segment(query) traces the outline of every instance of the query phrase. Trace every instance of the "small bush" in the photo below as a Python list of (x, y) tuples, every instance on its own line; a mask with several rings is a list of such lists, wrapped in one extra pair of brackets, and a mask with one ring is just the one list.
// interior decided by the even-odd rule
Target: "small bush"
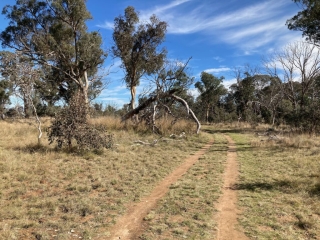
[(64, 108), (56, 115), (51, 127), (48, 128), (48, 137), (50, 144), (56, 141), (58, 149), (66, 145), (70, 150), (72, 147), (72, 142), (76, 142), (78, 148), (84, 150), (107, 148), (111, 148), (113, 144), (113, 139), (112, 135), (108, 135), (103, 132), (98, 130), (88, 123), (87, 119), (88, 115), (88, 109), (83, 97), (79, 92), (71, 100), (69, 105)]

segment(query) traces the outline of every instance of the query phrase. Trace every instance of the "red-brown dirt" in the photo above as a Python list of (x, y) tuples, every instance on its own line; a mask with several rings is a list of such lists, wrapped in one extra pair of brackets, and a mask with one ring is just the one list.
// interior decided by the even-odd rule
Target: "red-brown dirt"
[(238, 224), (237, 215), (240, 213), (237, 207), (237, 192), (233, 188), (237, 181), (239, 173), (239, 168), (237, 160), (236, 146), (234, 141), (229, 136), (225, 136), (229, 143), (229, 149), (227, 155), (227, 163), (224, 175), (224, 183), (221, 196), (216, 207), (219, 212), (217, 217), (218, 225), (218, 229), (217, 240), (245, 240), (249, 239), (243, 232)]
[[(186, 173), (191, 166), (195, 164), (198, 160), (212, 145), (214, 141), (211, 141), (200, 150), (190, 157), (157, 185), (148, 197), (146, 197), (140, 202), (129, 207), (127, 213), (123, 216), (119, 218), (116, 224), (113, 228), (108, 239), (125, 239), (129, 240), (136, 239), (142, 234), (145, 227), (143, 220), (152, 209), (156, 207), (157, 202), (167, 193), (170, 185), (174, 183)], [(234, 141), (229, 136), (225, 136), (229, 143), (229, 148), (227, 154), (227, 162), (225, 172), (223, 178), (224, 183), (221, 197), (220, 197), (216, 206), (219, 212), (216, 218), (218, 223), (217, 240), (247, 240), (249, 239), (243, 232), (238, 224), (237, 216), (240, 212), (237, 206), (237, 193), (233, 188), (237, 180), (239, 172), (239, 168), (237, 160), (236, 146)]]
[(149, 196), (143, 199), (138, 203), (130, 207), (126, 214), (118, 219), (116, 224), (113, 228), (109, 239), (135, 239), (144, 231), (143, 219), (156, 205), (159, 199), (161, 199), (168, 191), (170, 185), (174, 183), (186, 173), (190, 167), (198, 161), (199, 157), (203, 155), (212, 145), (214, 141), (212, 141), (207, 144), (200, 150), (190, 157), (157, 185), (154, 189)]

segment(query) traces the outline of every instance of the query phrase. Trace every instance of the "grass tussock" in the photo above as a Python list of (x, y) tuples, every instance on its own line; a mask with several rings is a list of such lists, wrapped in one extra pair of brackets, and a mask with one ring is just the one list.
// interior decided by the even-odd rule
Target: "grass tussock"
[[(120, 130), (132, 131), (142, 133), (152, 133), (152, 128), (143, 123), (137, 124), (129, 120), (125, 122), (121, 122), (121, 118), (110, 116), (106, 116), (108, 117), (104, 117), (94, 118), (90, 119), (90, 123), (98, 127), (106, 127), (108, 131), (122, 131)], [(189, 120), (182, 119), (172, 124), (173, 119), (169, 117), (166, 119), (162, 118), (157, 120), (156, 124), (159, 130), (162, 135), (179, 134), (183, 132), (188, 134), (192, 134), (196, 132), (196, 125), (193, 121)]]
[(258, 136), (257, 138), (253, 138), (251, 141), (251, 145), (254, 147), (276, 147), (276, 146), (284, 148), (303, 148), (317, 150), (320, 146), (320, 137), (315, 137), (317, 136), (310, 137), (310, 135), (304, 134), (296, 134), (288, 136), (283, 134), (277, 134), (277, 132), (264, 136)]
[(243, 214), (240, 220), (245, 229), (247, 235), (254, 239), (320, 239), (320, 183), (319, 138), (305, 135), (297, 135), (289, 137), (283, 137), (278, 140), (267, 140), (261, 141), (261, 137), (251, 134), (232, 134), (238, 144), (238, 153), (241, 166), (241, 172), (240, 181), (237, 187), (240, 197), (240, 204), (243, 210)]
[[(200, 148), (211, 137), (204, 133), (199, 135), (187, 135), (187, 138), (164, 141), (160, 141), (154, 146), (147, 146), (134, 143), (137, 139), (151, 142), (158, 137), (152, 134), (143, 134), (121, 129), (113, 131), (115, 144), (114, 149), (90, 151), (79, 153), (55, 150), (54, 146), (48, 145), (44, 134), (41, 147), (37, 145), (37, 129), (29, 122), (10, 122), (0, 121), (0, 214), (1, 218), (0, 227), (0, 239), (70, 239), (70, 237), (81, 239), (106, 239), (117, 218), (125, 212), (127, 203), (138, 201), (149, 193), (155, 185), (183, 161), (189, 155)], [(108, 130), (109, 124), (104, 123)]]

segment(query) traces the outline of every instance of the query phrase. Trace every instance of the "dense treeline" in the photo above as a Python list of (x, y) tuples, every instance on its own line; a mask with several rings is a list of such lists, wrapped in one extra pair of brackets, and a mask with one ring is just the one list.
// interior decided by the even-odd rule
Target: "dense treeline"
[[(9, 20), (9, 25), (0, 35), (1, 45), (9, 50), (0, 52), (0, 116), (18, 116), (27, 118), (33, 115), (38, 119), (41, 134), (39, 116), (60, 116), (59, 124), (63, 124), (60, 112), (68, 113), (64, 108), (72, 105), (81, 108), (81, 123), (71, 123), (82, 127), (78, 129), (87, 129), (86, 124), (88, 116), (103, 116), (110, 115), (121, 118), (124, 122), (129, 119), (136, 124), (146, 124), (155, 132), (159, 133), (156, 119), (163, 118), (170, 119), (173, 124), (181, 118), (189, 118), (196, 122), (200, 131), (200, 121), (205, 123), (243, 121), (253, 124), (266, 123), (273, 125), (285, 124), (303, 131), (318, 132), (320, 120), (320, 74), (319, 31), (318, 27), (319, 17), (319, 5), (318, 1), (294, 0), (305, 6), (304, 10), (287, 21), (288, 29), (302, 31), (308, 42), (299, 42), (293, 43), (265, 58), (260, 71), (248, 67), (234, 70), (236, 82), (227, 89), (224, 85), (224, 77), (218, 77), (204, 71), (198, 80), (188, 74), (188, 62), (168, 61), (167, 50), (162, 46), (168, 25), (152, 14), (148, 22), (141, 22), (138, 14), (133, 7), (127, 7), (123, 14), (116, 18), (113, 36), (114, 44), (111, 48), (112, 55), (121, 59), (125, 83), (131, 94), (130, 103), (120, 108), (93, 101), (104, 88), (102, 68), (108, 52), (102, 49), (102, 38), (99, 32), (89, 32), (85, 22), (92, 17), (86, 8), (86, 0), (68, 0), (46, 1), (42, 0), (26, 1), (17, 0), (15, 6), (6, 6), (2, 12)], [(153, 85), (150, 91), (146, 92), (137, 99), (136, 90), (142, 77), (149, 80)], [(12, 107), (9, 99), (13, 96), (20, 99), (21, 106)], [(198, 92), (197, 98), (190, 94), (189, 88), (195, 88)], [(68, 136), (69, 146), (73, 136)], [(58, 134), (51, 132), (51, 138)], [(57, 129), (58, 125), (51, 128)]]

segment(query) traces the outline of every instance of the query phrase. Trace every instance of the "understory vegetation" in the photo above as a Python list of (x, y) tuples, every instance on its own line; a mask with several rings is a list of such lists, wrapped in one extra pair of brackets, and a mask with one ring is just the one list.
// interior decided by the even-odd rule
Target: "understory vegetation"
[[(229, 135), (236, 141), (238, 158), (240, 162), (240, 178), (235, 188), (239, 195), (239, 205), (242, 212), (239, 216), (240, 223), (246, 234), (252, 239), (317, 239), (320, 235), (320, 210), (319, 137), (311, 138), (307, 135), (289, 135), (284, 131), (275, 131), (266, 136), (267, 126), (259, 126), (253, 130), (248, 124), (239, 129), (238, 124), (205, 126), (203, 132), (199, 135), (187, 134), (180, 138), (178, 134), (183, 128), (177, 130), (175, 135), (170, 138), (168, 134), (160, 139), (146, 130), (139, 130), (124, 126), (113, 119), (90, 119), (91, 124), (108, 126), (114, 137), (114, 147), (110, 149), (85, 151), (81, 152), (67, 149), (61, 151), (50, 145), (39, 145), (33, 135), (37, 134), (36, 129), (30, 128), (31, 121), (1, 122), (0, 133), (0, 168), (1, 174), (0, 239), (90, 239), (107, 238), (113, 226), (119, 217), (126, 213), (129, 206), (149, 195), (153, 188), (189, 156), (194, 153), (210, 140), (214, 139), (214, 144), (182, 178), (170, 186), (168, 193), (144, 219), (145, 230), (139, 239), (211, 239), (216, 233), (217, 223), (215, 217), (217, 213), (215, 206), (221, 193), (222, 179), (227, 153), (227, 142), (224, 135)], [(50, 125), (48, 119), (45, 125)], [(157, 138), (157, 143), (152, 145)]]
[[(149, 19), (142, 18), (133, 6), (125, 7), (123, 14), (114, 19), (112, 43), (107, 50), (100, 31), (89, 31), (87, 23), (92, 17), (86, 6), (86, 0), (16, 0), (14, 4), (3, 7), (2, 12), (9, 24), (0, 34), (0, 43), (4, 50), (0, 50), (0, 239), (108, 239), (118, 219), (145, 197), (170, 173), (207, 143), (214, 139), (214, 143), (186, 173), (168, 188), (168, 192), (144, 218), (140, 239), (214, 239), (218, 231), (216, 204), (221, 194), (228, 149), (227, 135), (236, 142), (240, 173), (239, 182), (231, 188), (239, 195), (239, 223), (249, 239), (320, 239), (320, 36), (319, 32), (320, 0), (292, 0), (304, 9), (286, 22), (289, 29), (302, 31), (305, 41), (291, 43), (267, 56), (259, 67), (243, 66), (234, 68), (232, 83), (227, 90), (223, 76), (215, 76), (209, 72), (220, 73), (214, 68), (201, 71), (194, 77), (189, 66), (191, 56), (184, 61), (174, 60), (164, 45), (169, 24), (151, 13)], [(112, 80), (119, 83), (119, 91), (124, 86), (130, 94), (130, 100), (115, 95), (107, 88), (109, 75), (114, 64), (123, 71), (123, 75)], [(102, 93), (129, 102), (121, 106), (98, 102), (97, 97)], [(106, 69), (106, 57), (111, 57), (110, 69)], [(219, 69), (232, 69), (226, 65)]]
[[(46, 144), (39, 146), (33, 136), (37, 134), (35, 128), (29, 128), (33, 121), (8, 122), (2, 121), (0, 128), (0, 163), (1, 179), (0, 188), (1, 196), (0, 213), (1, 217), (0, 234), (0, 239), (69, 239), (81, 237), (85, 239), (95, 239), (98, 235), (105, 239), (117, 218), (125, 212), (127, 203), (139, 201), (143, 196), (147, 195), (157, 182), (163, 178), (182, 162), (189, 155), (206, 143), (209, 137), (205, 135), (182, 138), (166, 138), (158, 141), (154, 147), (135, 143), (138, 139), (151, 143), (158, 138), (142, 131), (140, 134), (129, 127), (116, 129), (116, 125), (121, 123), (114, 119), (112, 124), (115, 128), (112, 132), (115, 144), (112, 149), (107, 150), (77, 151), (69, 150), (59, 151), (53, 146)], [(102, 119), (96, 121), (92, 120), (95, 125), (103, 125), (106, 120)], [(49, 120), (45, 125), (50, 125)]]
[(271, 139), (267, 136), (260, 136), (252, 134), (246, 134), (230, 133), (230, 136), (234, 138), (238, 146), (238, 159), (241, 165), (241, 170), (239, 182), (236, 188), (239, 193), (239, 204), (242, 210), (242, 214), (239, 219), (247, 235), (252, 239), (319, 239), (320, 235), (320, 166), (319, 161), (320, 153), (319, 149), (320, 145), (320, 141), (319, 137), (310, 138), (310, 135), (291, 135), (287, 133), (280, 134), (278, 139)]

